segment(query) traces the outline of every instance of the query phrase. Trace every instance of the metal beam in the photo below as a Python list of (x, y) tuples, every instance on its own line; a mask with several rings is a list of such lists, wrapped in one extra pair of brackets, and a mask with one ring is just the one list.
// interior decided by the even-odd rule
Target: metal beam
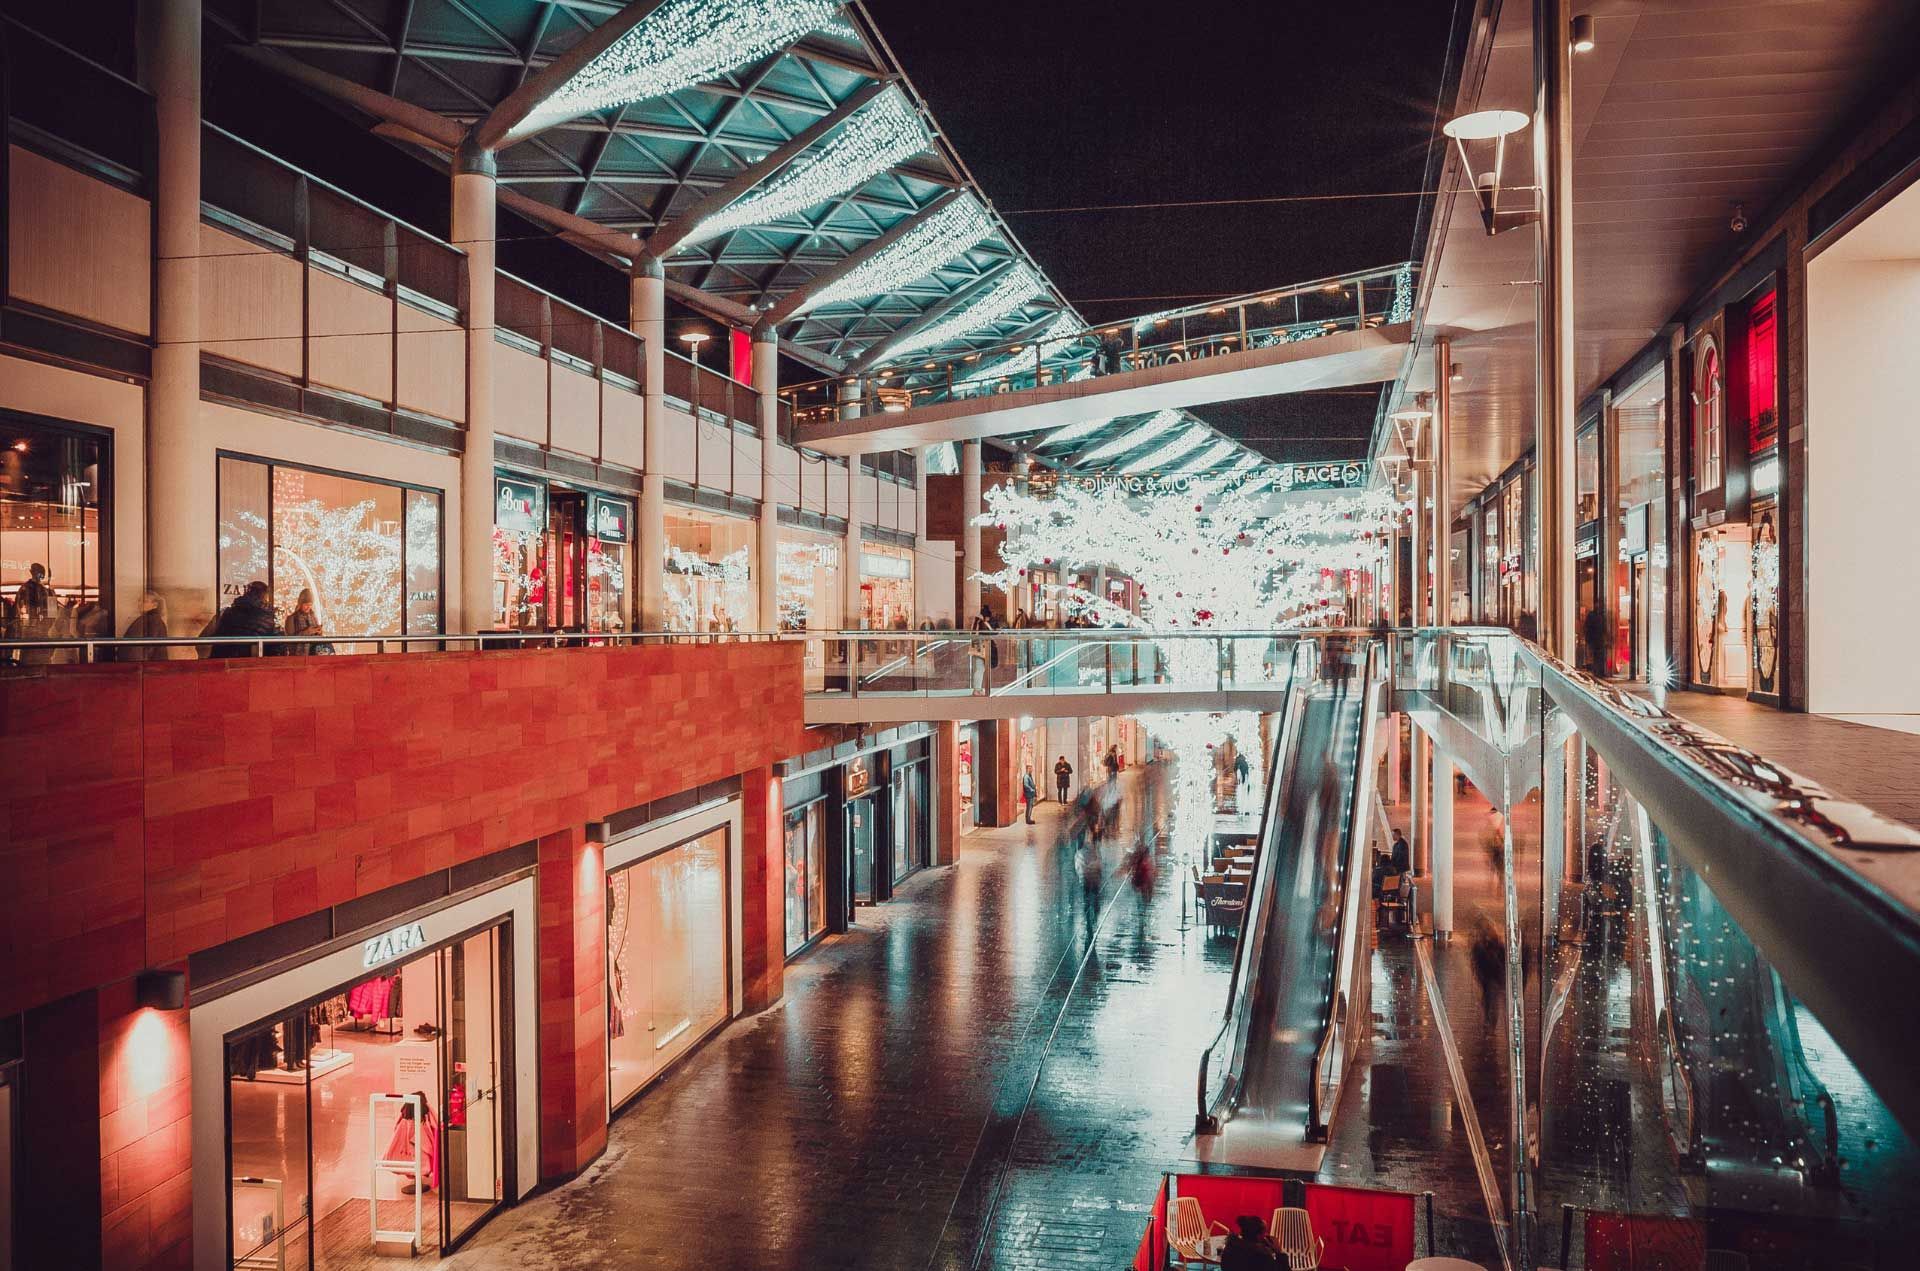
[(274, 48), (256, 45), (233, 47), (234, 53), (317, 92), (341, 102), (388, 124), (396, 125), (450, 151), (458, 147), (465, 135), (465, 129), (436, 113), (340, 76), (319, 69)]
[(538, 129), (526, 127), (526, 121), (538, 104), (559, 90), (585, 67), (652, 14), (664, 0), (635, 0), (524, 81), (484, 117), (472, 133), (477, 147), (497, 151), (533, 135)]
[(665, 222), (646, 240), (646, 250), (664, 260), (705, 219), (728, 206), (774, 175), (805, 151), (838, 128), (857, 110), (872, 100), (887, 87), (889, 81), (877, 80), (862, 87), (832, 111), (702, 198), (685, 211)]

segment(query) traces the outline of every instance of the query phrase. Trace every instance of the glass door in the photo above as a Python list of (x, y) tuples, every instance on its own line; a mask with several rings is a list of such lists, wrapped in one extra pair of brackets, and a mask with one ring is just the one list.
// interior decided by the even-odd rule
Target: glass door
[(848, 846), (848, 864), (851, 882), (849, 893), (854, 903), (872, 903), (874, 896), (875, 840), (875, 811), (873, 799), (864, 797), (846, 803), (846, 838)]
[(441, 1189), (441, 1230), (446, 1233), (445, 1250), (452, 1250), (503, 1200), (505, 1192), (501, 1127), (499, 950), (501, 928), (493, 927), (452, 944), (439, 955), (441, 1016), (446, 1021), (441, 1068), (447, 1079), (442, 1099), (444, 1135), (444, 1185)]
[(547, 542), (552, 579), (548, 591), (547, 621), (550, 628), (565, 630), (583, 629), (585, 620), (585, 499), (581, 494), (552, 490), (549, 495)]

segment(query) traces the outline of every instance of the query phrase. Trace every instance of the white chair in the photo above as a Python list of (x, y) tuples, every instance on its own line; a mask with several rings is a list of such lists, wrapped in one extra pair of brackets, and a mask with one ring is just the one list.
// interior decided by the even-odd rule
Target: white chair
[(1278, 1208), (1273, 1212), (1271, 1230), (1275, 1239), (1285, 1253), (1290, 1271), (1317, 1271), (1324, 1248), (1324, 1240), (1313, 1233), (1309, 1212), (1300, 1208)]
[(1213, 1253), (1212, 1228), (1226, 1229), (1223, 1224), (1216, 1222), (1209, 1224), (1204, 1217), (1197, 1197), (1176, 1197), (1173, 1203), (1173, 1219), (1168, 1236), (1169, 1246), (1182, 1265), (1193, 1263), (1218, 1263), (1218, 1257)]

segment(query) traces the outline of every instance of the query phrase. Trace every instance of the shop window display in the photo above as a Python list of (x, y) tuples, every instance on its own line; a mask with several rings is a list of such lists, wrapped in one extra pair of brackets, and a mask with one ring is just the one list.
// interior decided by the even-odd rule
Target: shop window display
[(626, 630), (630, 591), (631, 535), (631, 505), (623, 501), (593, 494), (589, 499), (586, 566), (587, 582), (586, 625), (589, 633), (614, 633)]
[[(221, 604), (231, 603), (255, 579), (269, 583), (277, 616), (283, 623), (303, 590), (312, 590), (321, 631), (338, 636), (432, 634), (442, 630), (440, 492), (231, 456), (219, 459), (218, 563)], [(360, 646), (338, 645), (344, 653)]]
[(107, 440), (101, 436), (17, 420), (0, 416), (0, 632), (13, 639), (114, 634), (109, 595), (102, 587), (106, 529), (101, 501), (106, 473)]
[(1724, 474), (1725, 405), (1724, 382), (1719, 349), (1709, 337), (1701, 352), (1694, 393), (1696, 465), (1697, 489), (1703, 492), (1720, 489)]
[(784, 822), (785, 868), (785, 951), (790, 957), (827, 928), (824, 823), (825, 800), (816, 800), (803, 807), (786, 811)]
[(236, 1269), (362, 1266), (408, 1247), (426, 1255), (448, 1252), (501, 1202), (506, 1193), (500, 1111), (511, 1077), (501, 1062), (501, 990), (499, 964), (504, 928), (493, 927), (371, 973), (363, 979), (229, 1035), (225, 1044), (229, 1117), (231, 1265)]
[(861, 553), (861, 628), (870, 630), (908, 629), (913, 625), (914, 603), (913, 559), (911, 549), (878, 543), (864, 544)]
[(1584, 523), (1595, 520), (1600, 516), (1600, 439), (1598, 428), (1590, 428), (1576, 437), (1576, 523)]
[(778, 582), (779, 630), (786, 632), (839, 629), (841, 604), (840, 586), (841, 546), (837, 540), (784, 531), (779, 546)]
[(1747, 616), (1749, 624), (1748, 640), (1752, 653), (1752, 690), (1758, 693), (1777, 694), (1780, 651), (1780, 561), (1774, 508), (1769, 506), (1758, 510), (1751, 551), (1751, 602)]
[(1694, 681), (1708, 687), (1739, 689), (1747, 688), (1750, 657), (1747, 641), (1749, 630), (1748, 613), (1752, 575), (1750, 530), (1746, 525), (1730, 524), (1697, 533), (1695, 541), (1695, 571), (1693, 609)]
[(756, 601), (754, 582), (754, 524), (738, 518), (713, 516), (691, 511), (668, 512), (665, 519), (665, 590), (667, 601), (666, 625), (676, 631), (734, 632), (754, 630)]
[(892, 832), (893, 842), (892, 879), (896, 883), (927, 864), (928, 807), (926, 763), (916, 763), (896, 768), (892, 775)]
[(730, 1007), (726, 860), (729, 831), (723, 827), (608, 873), (606, 895), (610, 1093), (615, 1107), (630, 1098), (728, 1018)]

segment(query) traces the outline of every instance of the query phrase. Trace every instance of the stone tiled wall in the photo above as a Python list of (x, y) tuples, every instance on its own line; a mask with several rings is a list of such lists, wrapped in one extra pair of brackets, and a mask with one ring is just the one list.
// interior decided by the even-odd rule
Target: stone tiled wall
[[(98, 1080), (99, 1220), (105, 1266), (135, 1268), (185, 1266), (189, 1251), (187, 1014), (136, 1008), (132, 977), (143, 968), (178, 965), (191, 953), (508, 846), (539, 841), (542, 1174), (572, 1173), (605, 1146), (604, 866), (584, 827), (620, 810), (743, 773), (764, 806), (770, 764), (802, 750), (800, 646), (778, 643), (61, 667), (0, 680), (0, 958), (0, 1014), (94, 993)], [(780, 844), (766, 820), (748, 839), (742, 941), (752, 968), (749, 1006), (778, 998)]]

